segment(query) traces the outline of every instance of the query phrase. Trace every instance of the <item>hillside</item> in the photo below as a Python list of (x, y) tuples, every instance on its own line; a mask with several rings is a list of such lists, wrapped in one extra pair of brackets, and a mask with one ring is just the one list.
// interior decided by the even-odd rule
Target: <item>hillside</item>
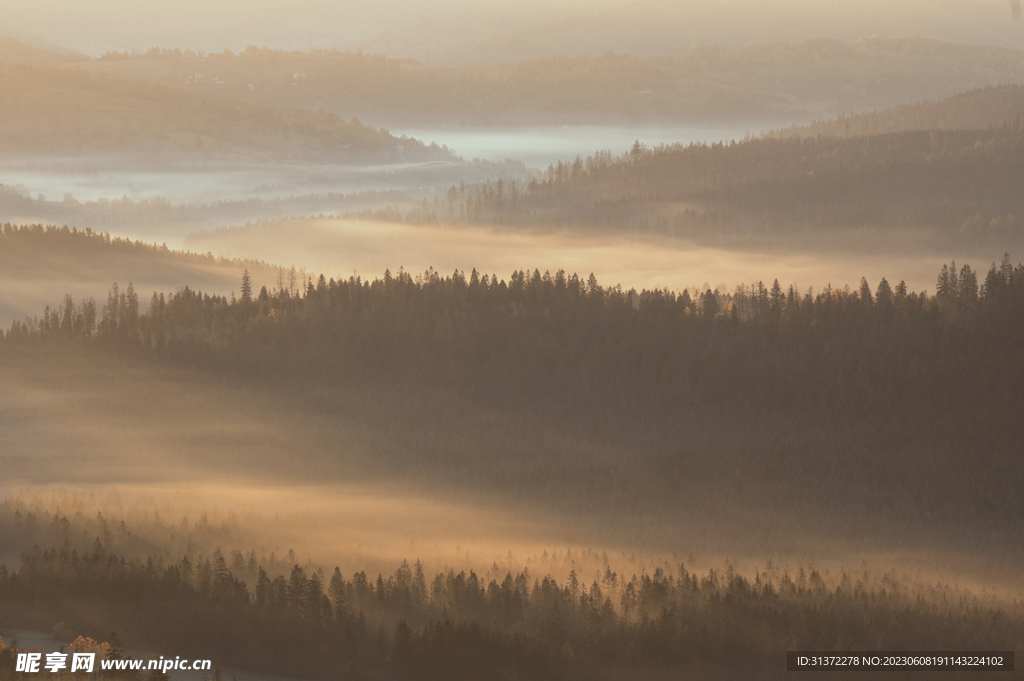
[(805, 126), (796, 126), (772, 132), (773, 137), (812, 137), (822, 135), (849, 137), (926, 130), (938, 131), (983, 128), (999, 125), (1020, 115), (1024, 108), (1024, 87), (1018, 84), (982, 88), (960, 93), (938, 101), (928, 100), (891, 107), (885, 110), (850, 116), (843, 115), (829, 120), (817, 121)]
[(243, 269), (248, 268), (255, 282), (270, 285), (277, 276), (278, 269), (259, 262), (221, 259), (210, 256), (186, 253), (103, 234), (64, 227), (20, 226), (5, 224), (0, 229), (0, 288), (5, 292), (0, 304), (0, 319), (5, 324), (40, 314), (41, 306), (58, 304), (65, 294), (71, 294), (76, 303), (88, 298), (104, 300), (112, 282), (119, 282), (122, 289), (132, 282), (138, 291), (174, 291), (185, 284), (209, 293), (225, 295), (238, 290)]
[[(32, 396), (40, 381), (31, 367), (51, 355), (96, 377), (84, 382), (54, 373), (48, 381), (58, 403), (79, 404), (59, 386), (67, 380), (84, 394), (102, 395), (115, 387), (103, 381), (140, 361), (111, 398), (80, 403), (72, 413), (86, 422), (113, 397), (124, 407), (102, 417), (104, 422), (142, 424), (162, 411), (157, 433), (110, 426), (71, 450), (104, 451), (103, 465), (114, 467), (144, 446), (148, 458), (135, 469), (141, 482), (158, 479), (165, 465), (194, 459), (199, 469), (179, 469), (176, 479), (210, 474), (210, 484), (266, 480), (361, 486), (390, 485), (390, 493), (444, 505), (486, 500), (546, 537), (573, 537), (573, 543), (668, 551), (691, 544), (720, 555), (779, 553), (841, 557), (866, 545), (889, 554), (911, 549), (969, 564), (983, 554), (993, 561), (971, 569), (1000, 572), (1020, 559), (1023, 463), (1010, 454), (1022, 435), (1019, 336), (1023, 324), (1024, 268), (1006, 256), (1001, 263), (937, 267), (936, 294), (913, 292), (897, 278), (804, 292), (772, 282), (722, 291), (624, 290), (575, 273), (512, 272), (507, 276), (390, 272), (372, 280), (326, 278), (253, 287), (234, 301), (184, 288), (161, 297), (145, 311), (126, 304), (115, 289), (90, 310), (70, 302), (48, 310), (35, 322), (9, 325), (0, 346), (0, 364), (12, 389)], [(209, 382), (237, 395), (216, 419), (197, 419), (203, 407), (187, 397), (189, 389), (170, 389), (157, 403), (132, 397), (156, 390), (141, 376), (150, 371), (174, 386), (186, 368), (200, 387)], [(12, 421), (11, 455), (60, 436)], [(23, 459), (18, 474), (29, 480), (44, 475), (45, 460)], [(493, 519), (499, 553), (513, 530)], [(816, 540), (834, 536), (836, 544), (825, 553)], [(380, 513), (401, 514), (409, 507), (397, 503)], [(133, 358), (119, 369), (113, 357)], [(964, 530), (951, 540), (951, 523)]]
[(440, 148), (427, 148), (415, 141), (401, 140), (352, 120), (348, 122), (328, 112), (261, 106), (153, 82), (141, 83), (119, 78), (92, 74), (80, 67), (55, 68), (5, 63), (0, 65), (0, 143), (6, 154), (95, 155), (128, 151), (147, 158), (154, 154), (205, 157), (242, 154), (263, 158), (320, 160), (338, 163), (441, 159), (452, 158)]
[[(973, 109), (974, 96), (942, 106), (964, 113), (959, 122), (986, 121), (1016, 109), (1019, 114), (997, 126), (975, 129), (931, 129), (860, 136), (808, 136), (806, 128), (791, 136), (751, 138), (740, 142), (660, 146), (651, 150), (639, 144), (621, 157), (604, 152), (551, 166), (544, 177), (527, 185), (489, 183), (457, 190), (404, 215), (407, 221), (478, 224), (597, 233), (660, 234), (712, 242), (762, 244), (818, 241), (826, 238), (850, 245), (866, 237), (889, 239), (899, 233), (926, 244), (984, 244), (1000, 249), (1019, 248), (1024, 238), (1024, 206), (1018, 180), (1024, 173), (1024, 117), (1016, 107), (1021, 87), (979, 92), (977, 101), (996, 103), (991, 109)], [(925, 105), (921, 111), (933, 111), (940, 105)]]
[(0, 35), (0, 62), (12, 63), (16, 62), (52, 66), (57, 66), (61, 63), (72, 59), (73, 55), (59, 52), (34, 45), (8, 36)]

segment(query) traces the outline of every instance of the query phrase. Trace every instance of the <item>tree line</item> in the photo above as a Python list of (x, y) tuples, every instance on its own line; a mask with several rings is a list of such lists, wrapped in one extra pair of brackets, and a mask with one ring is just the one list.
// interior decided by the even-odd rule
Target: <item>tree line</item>
[[(1001, 360), (1008, 376), (1016, 359), (1011, 346), (1024, 302), (1024, 269), (1006, 256), (983, 276), (968, 265), (943, 265), (933, 294), (909, 291), (905, 283), (891, 284), (884, 278), (874, 286), (863, 279), (857, 289), (797, 290), (779, 283), (742, 285), (731, 291), (623, 290), (621, 286), (602, 286), (593, 275), (515, 271), (507, 280), (474, 271), (467, 277), (461, 270), (446, 276), (432, 270), (414, 276), (404, 270), (372, 280), (307, 277), (296, 285), (293, 273), (279, 272), (277, 285), (255, 292), (246, 269), (237, 299), (184, 288), (168, 294), (153, 292), (145, 312), (132, 285), (113, 285), (103, 306), (66, 297), (62, 305), (44, 310), (40, 318), (16, 322), (3, 334), (4, 343), (45, 342), (61, 338), (102, 345), (123, 345), (156, 355), (188, 356), (215, 364), (270, 372), (284, 370), (384, 378), (391, 373), (449, 382), (496, 380), (503, 384), (536, 380), (551, 388), (565, 380), (594, 382), (606, 391), (626, 389), (631, 398), (682, 400), (732, 394), (741, 375), (749, 396), (818, 398), (832, 381), (861, 375), (843, 399), (872, 393), (879, 406), (891, 406), (884, 400), (920, 382), (947, 380), (964, 372), (987, 373)], [(986, 357), (963, 357), (958, 351), (981, 342), (993, 348)], [(921, 363), (918, 372), (891, 372), (892, 365), (908, 366)]]
[(295, 286), (294, 273), (279, 272), (277, 286), (255, 292), (246, 269), (237, 299), (184, 288), (168, 294), (153, 293), (144, 312), (134, 286), (113, 286), (104, 304), (66, 299), (37, 318), (14, 323), (3, 335), (4, 344), (68, 341), (134, 349), (142, 353), (273, 375), (281, 372), (342, 378), (420, 380), (519, 397), (565, 396), (567, 389), (651, 408), (679, 406), (709, 399), (728, 399), (737, 404), (835, 402), (876, 414), (949, 409), (955, 385), (979, 386), (976, 403), (1002, 413), (1021, 399), (1021, 389), (1012, 380), (1019, 363), (1014, 336), (1024, 324), (1024, 269), (1006, 257), (982, 276), (968, 265), (943, 265), (934, 296), (883, 280), (873, 287), (863, 278), (858, 289), (797, 290), (779, 283), (740, 285), (733, 291), (624, 290), (565, 273), (513, 272), (507, 281), (495, 275), (388, 272), (376, 280), (309, 278)]

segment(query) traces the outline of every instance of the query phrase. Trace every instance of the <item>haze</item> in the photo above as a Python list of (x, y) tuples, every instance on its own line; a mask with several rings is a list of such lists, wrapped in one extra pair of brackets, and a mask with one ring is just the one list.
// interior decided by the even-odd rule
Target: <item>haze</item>
[(782, 650), (1012, 651), (1024, 658), (1024, 463), (1018, 453), (1024, 436), (1024, 192), (1024, 23), (1019, 0), (868, 0), (862, 3), (627, 0), (383, 2), (0, 2), (0, 676), (13, 664), (10, 630), (75, 648), (106, 642), (170, 657), (210, 658), (241, 672), (326, 681), (785, 679)]
[[(369, 5), (305, 0), (284, 5), (268, 0), (246, 3), (243, 10), (235, 1), (201, 2), (191, 0), (165, 5), (117, 0), (85, 4), (60, 0), (47, 0), (29, 5), (10, 3), (4, 10), (3, 29), (36, 35), (69, 49), (92, 55), (115, 49), (144, 51), (154, 46), (189, 47), (205, 51), (238, 50), (251, 43), (289, 49), (308, 48), (311, 32), (314, 47), (355, 47), (399, 57), (423, 58), (433, 54), (471, 50), (459, 59), (494, 61), (560, 54), (595, 54), (611, 50), (643, 55), (685, 50), (691, 44), (722, 44), (732, 47), (755, 41), (790, 41), (812, 35), (850, 40), (867, 35), (918, 35), (946, 40), (1021, 47), (1021, 23), (1013, 21), (1012, 4), (999, 0), (967, 0), (841, 3), (822, 3), (793, 0), (768, 4), (743, 0), (716, 3), (614, 2), (507, 3), (494, 0), (473, 3), (457, 0), (429, 4), (397, 0)], [(527, 51), (503, 43), (516, 35), (534, 37)], [(490, 51), (480, 45), (485, 40), (495, 45)]]

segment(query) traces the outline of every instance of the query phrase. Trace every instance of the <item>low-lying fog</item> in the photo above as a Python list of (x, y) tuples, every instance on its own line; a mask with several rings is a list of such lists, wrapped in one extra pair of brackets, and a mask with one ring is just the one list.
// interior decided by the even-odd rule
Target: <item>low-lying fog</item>
[(561, 125), (557, 126), (462, 127), (442, 128), (399, 128), (390, 132), (395, 135), (406, 135), (428, 144), (435, 142), (439, 145), (445, 144), (456, 154), (467, 160), (478, 158), (499, 161), (507, 158), (522, 161), (530, 168), (544, 169), (560, 160), (573, 160), (578, 154), (582, 159), (598, 151), (609, 150), (616, 155), (628, 152), (636, 140), (649, 147), (679, 142), (683, 144), (705, 142), (709, 144), (724, 140), (742, 140), (745, 136), (758, 134), (762, 131), (738, 126), (718, 127), (638, 126)]
[[(545, 169), (551, 164), (608, 149), (615, 155), (627, 152), (637, 140), (650, 147), (665, 143), (712, 142), (743, 137), (758, 132), (734, 128), (590, 126), (549, 126), (545, 127), (429, 128), (393, 131), (425, 142), (451, 146), (465, 161), (361, 165), (239, 160), (204, 160), (166, 157), (140, 158), (136, 156), (0, 158), (0, 189), (9, 188), (0, 198), (0, 221), (66, 224), (177, 247), (188, 232), (233, 224), (299, 215), (342, 214), (394, 204), (399, 198), (386, 192), (407, 192), (411, 201), (461, 183), (472, 184), (505, 177), (527, 181), (533, 171)], [(158, 199), (166, 203), (166, 209), (128, 215), (133, 209), (121, 207), (113, 218), (105, 201), (118, 201), (125, 197), (136, 203)], [(186, 206), (207, 208), (169, 217), (163, 214)], [(274, 203), (242, 204), (252, 198)]]
[[(587, 277), (592, 271), (602, 284), (651, 289), (656, 287), (677, 290), (725, 286), (728, 290), (760, 280), (769, 285), (777, 277), (782, 285), (796, 284), (801, 292), (812, 286), (817, 292), (827, 285), (856, 287), (863, 275), (874, 287), (883, 276), (894, 284), (903, 279), (912, 290), (933, 290), (940, 266), (953, 258), (983, 271), (1003, 253), (977, 251), (949, 253), (908, 248), (897, 254), (875, 252), (876, 243), (853, 244), (850, 249), (813, 250), (805, 249), (734, 250), (696, 245), (683, 239), (654, 236), (637, 239), (626, 236), (589, 236), (558, 234), (534, 234), (442, 226), (420, 226), (341, 219), (312, 219), (288, 221), (188, 235), (184, 243), (189, 250), (271, 261), (276, 264), (302, 266), (309, 271), (345, 279), (353, 273), (372, 278), (403, 267), (414, 275), (432, 267), (445, 276), (457, 269), (496, 275), (505, 280), (514, 269), (564, 270)], [(854, 245), (868, 246), (857, 252)]]
[(127, 197), (136, 201), (162, 198), (175, 205), (199, 205), (222, 201), (254, 198), (271, 199), (299, 195), (416, 189), (496, 179), (502, 169), (493, 169), (479, 164), (439, 161), (383, 165), (343, 165), (271, 162), (259, 165), (246, 162), (179, 162), (156, 168), (139, 169), (126, 165), (116, 157), (95, 159), (57, 158), (0, 162), (0, 184), (18, 188), (25, 195), (35, 198), (41, 193), (46, 199), (60, 201), (67, 195), (80, 202)]
[[(626, 578), (662, 566), (672, 573), (683, 563), (690, 571), (707, 572), (727, 561), (741, 574), (752, 574), (773, 562), (795, 575), (798, 565), (838, 574), (847, 571), (882, 573), (889, 571), (923, 584), (948, 583), (992, 596), (1020, 599), (1022, 592), (1019, 577), (1005, 561), (980, 561), (975, 557), (883, 542), (847, 541), (831, 536), (795, 536), (791, 525), (786, 532), (770, 532), (770, 539), (729, 530), (728, 523), (743, 517), (736, 511), (725, 520), (711, 518), (714, 512), (686, 514), (655, 528), (632, 525), (638, 536), (612, 538), (584, 518), (550, 516), (519, 505), (479, 502), (466, 504), (415, 493), (402, 493), (366, 485), (246, 486), (198, 481), (186, 486), (120, 484), (0, 486), (0, 500), (16, 500), (34, 509), (44, 522), (54, 515), (91, 520), (100, 512), (115, 523), (121, 519), (156, 552), (166, 551), (172, 560), (189, 551), (207, 555), (218, 548), (226, 555), (235, 550), (283, 560), (291, 549), (298, 564), (331, 570), (337, 564), (346, 576), (364, 569), (369, 576), (392, 573), (403, 560), (421, 560), (428, 575), (445, 569), (469, 570), (498, 579), (526, 568), (536, 577), (551, 575), (562, 581), (573, 568), (585, 582), (600, 575), (606, 564)], [(18, 557), (0, 552), (0, 563), (15, 564)], [(770, 543), (782, 536), (785, 546)]]

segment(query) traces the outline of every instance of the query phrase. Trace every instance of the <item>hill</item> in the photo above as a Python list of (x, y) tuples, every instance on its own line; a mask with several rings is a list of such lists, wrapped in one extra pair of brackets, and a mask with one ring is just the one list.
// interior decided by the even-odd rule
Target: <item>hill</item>
[(0, 62), (16, 62), (37, 64), (51, 66), (57, 66), (63, 62), (75, 59), (75, 55), (65, 52), (61, 52), (54, 49), (49, 49), (7, 36), (0, 35)]
[[(922, 123), (945, 109), (954, 123), (985, 122), (1015, 110), (1018, 114), (997, 126), (978, 129), (928, 129), (859, 136), (808, 135), (814, 128), (794, 129), (778, 137), (765, 136), (731, 143), (662, 145), (651, 150), (637, 143), (631, 151), (618, 157), (607, 151), (550, 166), (544, 177), (525, 186), (489, 184), (456, 190), (405, 215), (409, 221), (500, 225), (597, 233), (606, 232), (653, 233), (691, 238), (718, 244), (729, 242), (760, 244), (829, 239), (848, 244), (872, 235), (905, 235), (924, 244), (985, 244), (1001, 249), (1019, 247), (1024, 237), (1024, 206), (1016, 179), (1024, 175), (1024, 116), (1018, 106), (1023, 88), (1016, 86), (979, 92), (940, 104), (921, 105)], [(887, 115), (879, 114), (861, 120), (884, 123)]]
[(129, 151), (145, 157), (155, 154), (212, 157), (228, 154), (281, 159), (312, 159), (337, 163), (443, 159), (452, 157), (439, 148), (428, 148), (415, 141), (398, 139), (386, 133), (323, 111), (260, 106), (154, 82), (142, 83), (90, 73), (80, 67), (52, 68), (15, 63), (0, 64), (0, 143), (6, 154), (97, 155)]
[(238, 290), (243, 269), (248, 268), (254, 280), (260, 284), (271, 284), (277, 276), (278, 269), (258, 262), (224, 259), (182, 252), (91, 231), (38, 225), (20, 226), (5, 224), (0, 231), (0, 287), (4, 292), (0, 305), (0, 318), (6, 323), (40, 314), (40, 305), (55, 305), (68, 292), (77, 302), (89, 298), (104, 300), (112, 282), (117, 281), (122, 288), (132, 282), (138, 291), (171, 291), (187, 284), (203, 291), (225, 295)]
[[(1022, 435), (1019, 336), (1023, 324), (1024, 268), (1005, 257), (999, 266), (942, 265), (934, 295), (914, 292), (896, 279), (803, 293), (775, 282), (736, 287), (735, 292), (628, 290), (569, 273), (512, 272), (508, 277), (391, 273), (372, 280), (313, 278), (297, 287), (288, 281), (250, 290), (234, 301), (184, 288), (159, 298), (144, 312), (113, 292), (90, 310), (70, 302), (46, 311), (37, 321), (10, 325), (0, 345), (0, 365), (27, 396), (39, 379), (31, 367), (48, 356), (70, 358), (97, 378), (79, 382), (54, 373), (49, 390), (67, 380), (90, 394), (112, 390), (101, 378), (139, 363), (175, 385), (179, 369), (192, 371), (195, 388), (168, 390), (159, 403), (132, 398), (155, 389), (132, 369), (115, 399), (125, 407), (102, 417), (105, 422), (148, 423), (155, 408), (163, 436), (139, 435), (150, 456), (132, 471), (141, 482), (159, 480), (169, 462), (197, 459), (198, 470), (178, 468), (176, 479), (216, 472), (218, 481), (389, 484), (394, 493), (451, 505), (478, 499), (501, 507), (540, 534), (635, 549), (676, 551), (684, 537), (708, 550), (758, 554), (780, 546), (804, 556), (824, 552), (817, 538), (834, 538), (829, 556), (858, 555), (859, 546), (895, 554), (904, 548), (968, 564), (984, 554), (995, 560), (983, 569), (1016, 564), (1022, 551), (1018, 487), (1024, 467), (1011, 453)], [(136, 454), (130, 430), (112, 427), (68, 451), (103, 452), (105, 467)], [(215, 419), (193, 418), (200, 405), (183, 395), (204, 395), (207, 383), (238, 394)], [(26, 451), (41, 436), (12, 422), (10, 452)], [(66, 477), (28, 457), (18, 474), (35, 480)], [(89, 423), (106, 399), (73, 410)], [(964, 530), (951, 541), (950, 523)], [(403, 513), (400, 504), (381, 513)]]
[(769, 133), (776, 137), (851, 136), (873, 135), (925, 130), (950, 130), (984, 128), (1001, 124), (1018, 116), (1024, 109), (1024, 88), (1020, 85), (1005, 85), (971, 90), (937, 101), (930, 100), (911, 103), (889, 108), (885, 110), (850, 116), (842, 115), (833, 119), (814, 122), (805, 126), (795, 126)]

